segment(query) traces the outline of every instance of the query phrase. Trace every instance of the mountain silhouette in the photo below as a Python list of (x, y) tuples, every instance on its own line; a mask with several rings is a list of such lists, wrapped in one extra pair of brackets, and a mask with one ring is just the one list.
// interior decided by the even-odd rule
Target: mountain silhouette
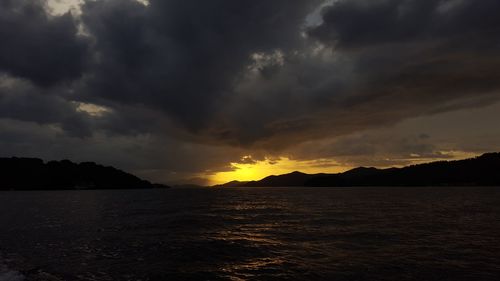
[(311, 179), (317, 175), (311, 175), (296, 171), (285, 175), (280, 175), (276, 176), (274, 175), (270, 176), (258, 181), (251, 181), (245, 182), (239, 185), (240, 186), (250, 187), (269, 186), (301, 186), (307, 181)]
[(154, 184), (130, 174), (112, 167), (103, 166), (92, 162), (74, 163), (68, 160), (44, 162), (43, 160), (35, 158), (14, 158), (0, 158), (0, 190), (47, 190), (90, 189), (140, 189), (168, 187), (161, 184)]
[(306, 174), (298, 172), (275, 176), (270, 176), (258, 181), (240, 182), (234, 181), (217, 187), (291, 187), (296, 186), (329, 187), (370, 186), (500, 186), (500, 153), (488, 153), (481, 156), (469, 159), (452, 161), (441, 161), (424, 164), (413, 165), (401, 168), (396, 168), (382, 169), (361, 167), (353, 169), (343, 173), (333, 174)]

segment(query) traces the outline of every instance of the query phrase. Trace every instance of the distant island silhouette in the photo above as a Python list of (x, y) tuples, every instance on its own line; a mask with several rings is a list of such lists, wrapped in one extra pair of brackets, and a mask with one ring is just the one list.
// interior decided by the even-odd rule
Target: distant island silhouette
[(115, 168), (99, 165), (93, 162), (74, 163), (68, 160), (43, 162), (45, 161), (35, 158), (21, 158), (13, 157), (11, 158), (0, 158), (0, 168), (2, 173), (0, 177), (0, 190), (64, 190), (87, 189), (137, 189), (160, 188), (168, 188), (168, 186), (160, 184), (155, 184)]
[(441, 161), (424, 164), (413, 165), (401, 168), (394, 168), (382, 169), (359, 167), (343, 173), (333, 174), (307, 174), (299, 172), (294, 172), (287, 174), (267, 177), (261, 180), (244, 182), (234, 181), (214, 187), (289, 187), (300, 186), (323, 187), (343, 187), (366, 186), (500, 186), (500, 153), (488, 153), (477, 157), (463, 160), (447, 161)]

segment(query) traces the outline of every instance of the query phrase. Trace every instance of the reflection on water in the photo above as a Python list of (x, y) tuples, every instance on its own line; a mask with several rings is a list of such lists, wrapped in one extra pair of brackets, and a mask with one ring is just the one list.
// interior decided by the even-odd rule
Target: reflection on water
[(201, 190), (95, 191), (43, 192), (0, 192), (0, 280), (66, 280), (500, 280), (500, 188), (445, 188), (354, 188), (332, 189), (310, 188), (283, 188), (279, 189), (253, 188)]

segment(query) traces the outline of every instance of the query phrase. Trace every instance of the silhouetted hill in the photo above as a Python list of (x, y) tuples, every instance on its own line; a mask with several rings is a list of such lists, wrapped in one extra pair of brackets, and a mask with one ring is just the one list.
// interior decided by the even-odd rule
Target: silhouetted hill
[(275, 175), (269, 176), (261, 180), (257, 181), (232, 181), (224, 184), (213, 186), (216, 187), (251, 187), (274, 186), (302, 186), (305, 181), (310, 179), (315, 175), (310, 175), (296, 171), (291, 173), (282, 175)]
[(500, 186), (500, 153), (490, 153), (471, 159), (452, 161), (441, 161), (424, 164), (414, 165), (402, 168), (397, 168), (381, 169), (360, 167), (343, 173), (333, 174), (316, 174), (312, 175), (296, 172), (289, 174), (268, 177), (261, 180), (244, 183), (233, 182), (222, 186), (274, 187), (293, 186), (309, 186), (330, 187), (353, 186)]
[(282, 175), (277, 175), (279, 176), (274, 175), (267, 177), (259, 181), (252, 181), (245, 184), (245, 186), (251, 187), (266, 186), (301, 186), (306, 181), (311, 179), (314, 175), (307, 174), (296, 171), (288, 174)]
[(250, 183), (247, 181), (231, 181), (223, 184), (217, 185), (213, 186), (215, 187), (232, 187), (245, 186), (243, 185)]
[(168, 187), (160, 184), (154, 184), (130, 174), (112, 167), (105, 167), (92, 162), (86, 162), (78, 164), (68, 160), (44, 162), (43, 160), (34, 158), (0, 158), (0, 190), (40, 190), (49, 189), (54, 190), (77, 189), (138, 189)]

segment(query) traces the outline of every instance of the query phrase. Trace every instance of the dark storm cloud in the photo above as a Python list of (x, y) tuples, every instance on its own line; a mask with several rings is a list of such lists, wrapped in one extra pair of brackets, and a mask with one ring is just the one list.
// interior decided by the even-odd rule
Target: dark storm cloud
[(219, 105), (219, 100), (232, 93), (235, 81), (241, 72), (250, 62), (250, 57), (253, 52), (265, 52), (280, 48), (286, 49), (297, 45), (300, 41), (299, 29), (305, 17), (318, 1), (295, 1), (291, 3), (285, 0), (269, 1), (230, 1), (226, 0), (210, 1), (168, 1), (152, 0), (147, 7), (135, 1), (87, 1), (83, 8), (83, 21), (96, 42), (96, 50), (100, 59), (94, 70), (94, 79), (88, 81), (89, 92), (93, 95), (130, 104), (143, 104), (149, 107), (162, 110), (183, 125), (192, 130), (199, 130), (209, 124)]
[[(323, 1), (236, 1), (222, 0), (206, 2), (153, 0), (146, 6), (135, 0), (85, 1), (82, 7), (81, 21), (89, 38), (83, 40), (75, 34), (75, 20), (69, 14), (61, 17), (46, 17), (41, 5), (15, 4), (25, 10), (32, 6), (39, 18), (46, 21), (33, 26), (50, 29), (59, 26), (70, 42), (47, 37), (45, 41), (64, 46), (87, 46), (81, 42), (93, 42), (84, 79), (72, 86), (70, 99), (110, 106), (116, 109), (114, 115), (100, 123), (106, 131), (125, 134), (158, 133), (169, 118), (180, 130), (186, 130), (198, 141), (210, 143), (224, 142), (231, 145), (284, 146), (313, 137), (341, 135), (384, 124), (390, 124), (409, 117), (443, 111), (473, 103), (476, 96), (495, 95), (500, 85), (498, 46), (499, 23), (496, 14), (499, 4), (495, 1), (484, 1), (479, 4), (466, 0), (434, 1), (388, 0), (372, 1), (350, 0), (338, 1), (323, 9), (323, 22), (318, 26), (308, 28), (305, 37), (305, 18)], [(81, 56), (66, 53), (57, 46), (44, 49), (43, 58), (52, 63), (59, 63), (54, 57), (77, 59)], [(44, 67), (44, 75), (64, 79), (56, 67), (49, 67), (43, 63), (29, 63), (35, 68)], [(22, 36), (38, 38), (26, 27)], [(66, 75), (72, 75), (71, 67), (79, 64), (70, 64)], [(39, 77), (33, 76), (30, 80), (41, 84)], [(5, 7), (13, 7), (10, 1), (3, 1)], [(31, 53), (21, 48), (23, 54)]]
[(380, 98), (384, 95), (396, 104), (409, 102), (417, 104), (440, 105), (447, 101), (463, 97), (495, 92), (499, 90), (500, 30), (500, 2), (493, 0), (480, 1), (460, 0), (437, 1), (431, 0), (385, 0), (373, 1), (352, 0), (337, 2), (323, 11), (323, 24), (310, 30), (307, 34), (323, 43), (334, 47), (337, 52), (343, 53), (354, 58), (359, 87), (363, 91), (359, 96), (347, 99), (349, 105)]
[(495, 13), (500, 10), (497, 1), (447, 1), (339, 1), (324, 9), (322, 24), (307, 31), (308, 38), (301, 37), (305, 16), (320, 2), (302, 1), (261, 1), (244, 2), (224, 1), (194, 3), (190, 1), (151, 1), (149, 7), (134, 1), (108, 1), (86, 2), (83, 8), (83, 21), (96, 42), (95, 51), (99, 59), (85, 85), (82, 98), (92, 101), (102, 99), (130, 105), (139, 105), (162, 112), (203, 142), (224, 142), (231, 145), (279, 147), (314, 137), (337, 136), (369, 128), (396, 123), (403, 119), (464, 107), (477, 103), (475, 99), (497, 100), (500, 83), (498, 47), (499, 23)]
[[(227, 169), (229, 163), (259, 160), (289, 152), (299, 143), (339, 137), (395, 124), (409, 118), (462, 109), (478, 108), (500, 99), (500, 2), (493, 0), (419, 0), (340, 0), (322, 9), (322, 23), (305, 19), (325, 1), (297, 0), (210, 1), (152, 0), (146, 6), (135, 0), (113, 0), (83, 1), (80, 15), (48, 16), (43, 1), (0, 0), (0, 75), (8, 80), (23, 78), (9, 87), (0, 87), (0, 122), (3, 127), (14, 130), (9, 121), (29, 129), (22, 131), (25, 146), (30, 144), (28, 133), (33, 129), (32, 147), (57, 141), (58, 147), (49, 155), (68, 155), (80, 160), (87, 155), (100, 155), (102, 161), (157, 176), (169, 172), (185, 175)], [(413, 153), (426, 157), (439, 156), (432, 139), (395, 136), (392, 145), (382, 137), (339, 140), (314, 149), (299, 148), (295, 154), (305, 159), (305, 152), (316, 157), (340, 157), (392, 153), (403, 156)], [(95, 116), (78, 107), (82, 102), (90, 108), (106, 108), (106, 114)], [(63, 131), (62, 136), (54, 133), (52, 125)], [(12, 140), (18, 134), (14, 133), (4, 137)], [(25, 149), (12, 143), (18, 152)], [(253, 158), (240, 158), (251, 153)]]
[(15, 0), (0, 0), (0, 71), (6, 72), (14, 76), (28, 79), (41, 86), (51, 86), (61, 81), (72, 80), (81, 76), (83, 71), (87, 54), (88, 45), (86, 41), (77, 35), (77, 26), (71, 14), (55, 17), (48, 16), (44, 7), (45, 1)]
[[(461, 43), (450, 48), (482, 47), (491, 49), (498, 46), (498, 38), (500, 19), (498, 15), (500, 4), (497, 0), (487, 0), (479, 2), (468, 0), (446, 0), (442, 1), (428, 0), (342, 0), (323, 10), (323, 24), (311, 30), (309, 34), (323, 41), (333, 44), (342, 49), (366, 48), (374, 45), (437, 40), (443, 43)], [(478, 40), (465, 40), (474, 38)]]
[(86, 114), (77, 111), (77, 105), (64, 99), (57, 95), (52, 95), (45, 93), (45, 90), (36, 87), (22, 80), (5, 77), (0, 76), (0, 119), (12, 119), (27, 122), (31, 122), (43, 125), (53, 124), (58, 126), (70, 136), (79, 137), (89, 137), (92, 133), (92, 129)]
[(308, 30), (309, 37), (329, 46), (340, 56), (350, 57), (354, 81), (346, 86), (339, 92), (331, 91), (327, 95), (331, 102), (325, 103), (333, 110), (349, 109), (350, 115), (343, 121), (344, 115), (332, 114), (330, 118), (340, 120), (352, 128), (369, 127), (396, 122), (406, 118), (470, 106), (482, 99), (498, 99), (500, 86), (500, 70), (498, 66), (500, 61), (500, 20), (498, 16), (500, 5), (498, 1), (485, 1), (455, 0), (445, 1), (383, 0), (377, 1), (348, 0), (336, 2), (323, 10), (323, 24)]

